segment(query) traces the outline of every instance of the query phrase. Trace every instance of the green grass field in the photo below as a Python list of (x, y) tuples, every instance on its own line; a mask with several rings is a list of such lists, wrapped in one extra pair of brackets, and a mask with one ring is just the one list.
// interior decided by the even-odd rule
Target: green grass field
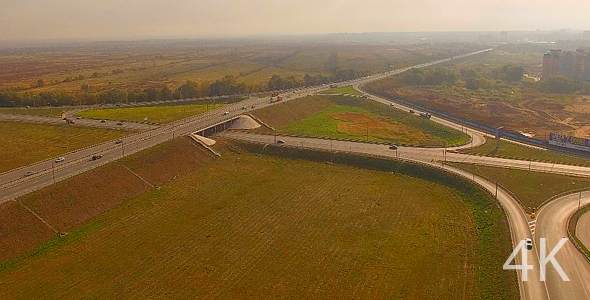
[(457, 299), (458, 294), (464, 299), (513, 299), (519, 295), (514, 273), (502, 271), (500, 267), (510, 249), (510, 235), (502, 212), (490, 197), (475, 189), (471, 195), (442, 184), (399, 174), (298, 160), (248, 154), (232, 146), (220, 159), (202, 162), (190, 171), (162, 184), (160, 188), (129, 199), (63, 237), (50, 241), (31, 254), (6, 266), (0, 274), (0, 298), (171, 298), (175, 299), (216, 298), (351, 298)]
[(84, 111), (77, 114), (82, 118), (101, 119), (116, 120), (136, 122), (146, 122), (162, 124), (171, 122), (192, 116), (198, 115), (212, 109), (224, 106), (223, 104), (210, 105), (202, 104), (197, 104), (193, 105), (163, 106), (124, 108), (105, 109)]
[(527, 211), (531, 212), (537, 209), (544, 202), (554, 196), (563, 193), (589, 187), (590, 185), (590, 178), (568, 176), (538, 172), (530, 172), (526, 170), (522, 170), (458, 163), (451, 163), (451, 165), (459, 166), (461, 168), (477, 174), (488, 179), (493, 182), (497, 182), (502, 186), (506, 188), (514, 194)]
[(312, 96), (277, 105), (254, 112), (261, 119), (275, 128), (278, 133), (284, 133), (320, 137), (340, 138), (420, 146), (431, 146), (458, 145), (467, 143), (469, 139), (467, 135), (439, 124), (370, 100), (343, 96)]
[(358, 95), (362, 95), (362, 93), (361, 93), (350, 86), (344, 86), (346, 87), (342, 87), (330, 90), (325, 92), (325, 93), (330, 94), (343, 94)]
[(505, 157), (524, 160), (534, 160), (552, 162), (563, 164), (567, 164), (585, 166), (590, 166), (590, 160), (558, 154), (550, 151), (533, 148), (501, 140), (500, 143), (500, 147), (496, 150), (496, 138), (486, 138), (486, 143), (476, 148), (460, 150), (459, 152), (467, 154), (475, 154), (496, 157)]
[(0, 172), (6, 171), (23, 166), (71, 151), (125, 136), (128, 132), (119, 130), (110, 130), (98, 128), (67, 126), (44, 125), (24, 123), (0, 122), (0, 138), (3, 142), (0, 145)]

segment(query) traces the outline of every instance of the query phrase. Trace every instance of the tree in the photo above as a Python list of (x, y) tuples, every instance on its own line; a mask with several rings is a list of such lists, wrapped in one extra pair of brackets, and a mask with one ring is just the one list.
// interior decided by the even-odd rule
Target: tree
[(524, 72), (524, 68), (513, 64), (509, 64), (502, 67), (501, 67), (498, 73), (500, 79), (501, 79), (508, 82), (520, 82), (523, 77)]
[(469, 89), (470, 90), (477, 90), (479, 87), (479, 83), (477, 79), (473, 77), (470, 77), (465, 80), (465, 88)]
[(566, 94), (574, 91), (575, 90), (573, 81), (565, 76), (561, 75), (552, 77), (543, 82), (542, 89), (549, 92), (554, 93)]

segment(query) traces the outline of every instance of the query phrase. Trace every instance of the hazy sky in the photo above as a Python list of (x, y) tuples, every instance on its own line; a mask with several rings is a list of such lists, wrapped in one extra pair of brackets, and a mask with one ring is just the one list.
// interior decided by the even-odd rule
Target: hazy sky
[(0, 0), (0, 40), (25, 39), (118, 38), (141, 37), (202, 37), (262, 34), (310, 34), (344, 32), (423, 31), (526, 30), (567, 28), (590, 29), (590, 1), (586, 0), (404, 0), (362, 0), (348, 1), (326, 0), (302, 0), (292, 1), (270, 0), (98, 0)]

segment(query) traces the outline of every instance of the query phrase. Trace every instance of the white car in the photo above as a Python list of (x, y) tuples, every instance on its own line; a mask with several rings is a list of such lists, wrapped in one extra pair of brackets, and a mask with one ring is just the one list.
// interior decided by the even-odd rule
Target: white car
[(222, 114), (224, 115), (228, 115), (230, 113), (227, 111)]
[(60, 157), (56, 159), (55, 162), (55, 163), (59, 163), (65, 161), (65, 158), (64, 157)]

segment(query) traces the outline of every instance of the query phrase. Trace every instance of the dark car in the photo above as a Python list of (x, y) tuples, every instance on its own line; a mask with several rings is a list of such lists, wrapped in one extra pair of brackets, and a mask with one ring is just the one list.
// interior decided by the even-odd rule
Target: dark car
[(528, 238), (525, 241), (525, 246), (527, 250), (532, 250), (533, 246), (532, 240)]
[(276, 143), (281, 145), (286, 143), (285, 142), (285, 141), (280, 139), (276, 141)]
[(124, 124), (121, 122), (118, 122), (115, 124), (120, 126)]
[(388, 148), (391, 150), (396, 150), (399, 148), (395, 145), (392, 145)]

